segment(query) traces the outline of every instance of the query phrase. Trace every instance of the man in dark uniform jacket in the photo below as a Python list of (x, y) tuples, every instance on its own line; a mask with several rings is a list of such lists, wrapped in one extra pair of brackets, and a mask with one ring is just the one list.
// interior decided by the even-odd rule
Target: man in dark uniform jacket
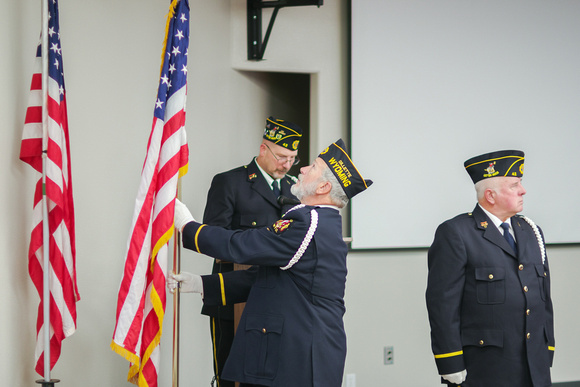
[(270, 227), (243, 231), (232, 231), (195, 222), (183, 204), (176, 200), (175, 225), (182, 230), (184, 247), (215, 257), (220, 256), (237, 263), (257, 265), (247, 271), (238, 271), (201, 277), (186, 273), (169, 276), (168, 285), (171, 290), (176, 288), (176, 280), (181, 281), (181, 291), (201, 292), (206, 304), (226, 304), (248, 300), (223, 373), (223, 379), (240, 381), (244, 386), (310, 387), (336, 387), (341, 386), (346, 352), (346, 337), (343, 326), (347, 247), (342, 238), (342, 224), (339, 209), (345, 206), (349, 199), (372, 184), (370, 180), (363, 179), (346, 153), (343, 141), (339, 140), (320, 154), (310, 166), (301, 168), (299, 181), (291, 190), (303, 202), (290, 210)]
[(489, 153), (467, 160), (464, 165), (475, 184), (478, 202), (473, 212), (460, 215), (441, 224), (438, 228), (428, 254), (429, 271), (426, 298), (431, 328), (432, 351), (443, 383), (468, 387), (551, 387), (550, 369), (554, 352), (554, 335), (553, 312), (550, 291), (550, 274), (542, 231), (528, 218), (518, 214), (523, 208), (523, 196), (526, 192), (521, 183), (524, 161), (524, 152), (509, 150)]
[[(270, 116), (266, 121), (266, 125), (258, 155), (248, 164), (219, 174), (214, 177), (209, 190), (204, 215), (204, 223), (233, 230), (242, 230), (265, 227), (281, 217), (283, 210), (288, 208), (280, 204), (278, 198), (282, 196), (296, 200), (289, 190), (296, 178), (286, 174), (291, 167), (299, 162), (297, 152), (302, 131), (299, 125)], [(234, 387), (234, 382), (220, 381), (221, 371), (228, 356), (234, 335), (234, 305), (226, 306), (204, 306), (201, 313), (210, 316), (210, 325), (213, 354), (214, 372), (218, 387)], [(212, 273), (224, 273), (234, 270), (234, 263), (223, 260), (221, 256), (215, 258)], [(275, 180), (279, 191), (275, 191), (272, 184)]]

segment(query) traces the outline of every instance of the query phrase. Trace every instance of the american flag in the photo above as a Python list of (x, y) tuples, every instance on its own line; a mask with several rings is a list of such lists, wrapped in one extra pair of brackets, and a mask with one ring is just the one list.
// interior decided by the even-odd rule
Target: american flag
[(185, 128), (185, 112), (187, 69), (187, 55), (189, 35), (189, 6), (187, 0), (174, 0), (170, 6), (162, 65), (152, 127), (135, 206), (124, 270), (117, 301), (116, 322), (111, 348), (131, 362), (128, 381), (141, 386), (156, 387), (160, 363), (159, 345), (166, 302), (166, 280), (168, 245), (174, 231), (174, 208), (178, 178), (187, 172), (188, 160), (188, 150)]
[[(44, 332), (47, 326), (43, 316), (43, 212), (42, 208), (43, 192), (42, 176), (43, 170), (42, 164), (43, 142), (46, 147), (46, 198), (48, 205), (49, 242), (50, 320), (50, 370), (60, 357), (62, 340), (76, 332), (76, 302), (80, 299), (77, 287), (74, 214), (68, 126), (62, 55), (59, 31), (59, 17), (57, 0), (48, 1), (48, 69), (42, 69), (42, 54), (41, 43), (37, 48), (34, 73), (32, 78), (29, 102), (26, 114), (20, 153), (20, 159), (29, 164), (39, 173), (34, 196), (32, 232), (28, 255), (29, 259), (29, 274), (41, 298), (37, 319), (37, 340), (35, 353), (36, 363), (36, 372), (42, 375), (44, 367)], [(43, 95), (47, 95), (47, 129), (46, 138), (43, 133)], [(42, 89), (42, 74), (48, 71), (48, 83), (47, 90)]]

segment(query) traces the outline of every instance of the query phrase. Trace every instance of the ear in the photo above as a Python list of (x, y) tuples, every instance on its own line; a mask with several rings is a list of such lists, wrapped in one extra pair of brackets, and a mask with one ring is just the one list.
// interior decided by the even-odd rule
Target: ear
[(264, 157), (266, 151), (266, 147), (264, 143), (261, 143), (259, 149), (259, 155), (262, 157)]
[(332, 187), (332, 185), (329, 181), (325, 181), (325, 182), (319, 184), (318, 189), (317, 187), (316, 193), (319, 194), (323, 195), (327, 194), (331, 191)]
[(485, 190), (484, 195), (485, 200), (490, 204), (495, 204), (495, 198), (496, 194), (495, 191), (489, 188)]

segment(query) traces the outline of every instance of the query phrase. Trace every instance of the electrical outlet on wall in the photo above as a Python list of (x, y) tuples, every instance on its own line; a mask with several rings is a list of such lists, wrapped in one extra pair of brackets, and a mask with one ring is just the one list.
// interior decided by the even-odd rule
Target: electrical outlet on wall
[(394, 363), (394, 347), (392, 346), (385, 346), (384, 349), (384, 364), (386, 365), (390, 365)]

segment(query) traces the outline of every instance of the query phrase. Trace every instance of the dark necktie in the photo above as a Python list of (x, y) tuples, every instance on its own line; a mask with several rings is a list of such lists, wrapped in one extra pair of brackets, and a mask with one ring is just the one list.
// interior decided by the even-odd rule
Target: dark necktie
[(281, 194), (279, 187), (277, 179), (272, 182), (273, 191), (276, 197), (276, 198), (280, 196), (280, 192)]
[(512, 247), (513, 251), (517, 254), (517, 247), (515, 242), (512, 236), (509, 231), (509, 224), (507, 223), (502, 223), (500, 226), (502, 227), (504, 231), (503, 235), (506, 240), (511, 247)]

